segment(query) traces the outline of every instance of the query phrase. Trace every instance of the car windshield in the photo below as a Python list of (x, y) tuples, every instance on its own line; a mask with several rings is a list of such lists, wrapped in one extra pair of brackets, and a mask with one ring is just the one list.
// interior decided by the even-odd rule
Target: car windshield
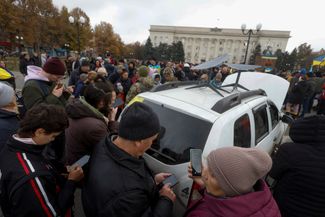
[(162, 129), (160, 134), (157, 140), (153, 144), (151, 148), (146, 153), (162, 162), (168, 164), (180, 164), (189, 161), (190, 157), (190, 149), (199, 149), (203, 150), (208, 136), (212, 127), (212, 123), (188, 115), (168, 108), (161, 104), (156, 104), (145, 100), (144, 103), (151, 107), (155, 111), (159, 118)]

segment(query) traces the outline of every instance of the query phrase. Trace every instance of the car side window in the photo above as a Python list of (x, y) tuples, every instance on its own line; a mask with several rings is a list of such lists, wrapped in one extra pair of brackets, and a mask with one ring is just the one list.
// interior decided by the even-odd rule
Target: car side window
[(254, 110), (254, 115), (255, 129), (255, 133), (256, 145), (265, 138), (268, 134), (269, 129), (268, 125), (268, 121), (267, 108), (265, 104), (264, 106), (257, 108), (259, 109)]
[(269, 101), (269, 106), (271, 118), (272, 128), (273, 129), (275, 128), (279, 121), (279, 112), (277, 108), (274, 104), (275, 103), (273, 103)]
[(242, 116), (237, 120), (236, 121), (234, 125), (234, 146), (247, 148), (251, 147), (251, 133), (250, 120), (248, 114), (246, 114)]

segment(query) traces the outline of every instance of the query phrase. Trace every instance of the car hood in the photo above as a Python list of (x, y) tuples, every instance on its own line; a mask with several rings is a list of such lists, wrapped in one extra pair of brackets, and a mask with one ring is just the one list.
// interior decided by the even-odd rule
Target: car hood
[[(265, 91), (269, 99), (274, 102), (280, 112), (289, 87), (289, 82), (284, 79), (280, 77), (275, 75), (257, 72), (242, 72), (238, 83), (250, 90), (261, 89)], [(227, 77), (223, 83), (223, 85), (232, 84), (230, 83), (235, 83), (238, 73), (237, 73), (227, 76)]]

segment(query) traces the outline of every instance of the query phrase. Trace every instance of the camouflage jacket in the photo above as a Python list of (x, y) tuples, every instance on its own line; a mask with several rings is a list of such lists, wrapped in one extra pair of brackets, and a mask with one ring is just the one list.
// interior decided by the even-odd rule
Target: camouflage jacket
[(143, 92), (144, 92), (148, 91), (153, 88), (154, 84), (154, 82), (152, 78), (151, 77), (147, 77), (143, 78), (142, 76), (136, 83), (132, 85), (126, 97), (126, 104), (128, 104), (134, 97)]

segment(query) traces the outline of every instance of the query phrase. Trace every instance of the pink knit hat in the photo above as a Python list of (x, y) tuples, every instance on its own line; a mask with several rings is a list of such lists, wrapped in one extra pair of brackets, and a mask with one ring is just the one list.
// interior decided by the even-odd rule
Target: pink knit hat
[(271, 168), (272, 164), (272, 161), (269, 155), (265, 152), (261, 150), (254, 148), (226, 147), (212, 151), (208, 156), (207, 161), (209, 170), (217, 180), (219, 184), (221, 189), (225, 192), (226, 196), (231, 197), (240, 195), (248, 193), (252, 191), (254, 186), (256, 182), (267, 174)]

